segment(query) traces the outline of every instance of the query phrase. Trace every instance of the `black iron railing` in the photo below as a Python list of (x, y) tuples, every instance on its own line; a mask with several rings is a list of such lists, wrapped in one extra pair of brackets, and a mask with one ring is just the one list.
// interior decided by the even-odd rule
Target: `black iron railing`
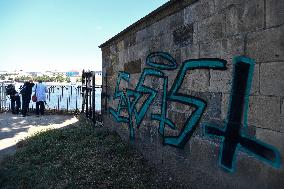
[[(96, 103), (97, 101), (101, 101), (101, 85), (96, 84), (96, 72), (92, 71), (87, 71), (87, 72), (83, 70), (82, 75), (82, 93), (81, 91), (82, 97), (82, 105), (81, 112), (84, 113), (85, 113), (86, 117), (90, 118), (93, 121), (101, 121), (101, 108), (96, 108)], [(99, 92), (99, 93), (97, 92), (98, 90)]]

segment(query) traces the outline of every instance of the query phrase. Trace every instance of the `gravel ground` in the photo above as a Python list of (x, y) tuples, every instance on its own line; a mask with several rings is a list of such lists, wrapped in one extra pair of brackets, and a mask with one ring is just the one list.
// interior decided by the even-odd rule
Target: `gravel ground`
[(48, 129), (65, 127), (65, 126), (69, 125), (78, 121), (76, 117), (69, 115), (46, 115), (38, 117), (34, 115), (29, 116), (25, 117), (21, 117), (20, 115), (14, 115), (9, 112), (0, 113), (0, 131), (1, 129), (0, 136), (0, 161), (7, 155), (13, 154), (16, 150), (16, 143), (28, 136), (30, 136), (37, 132)]

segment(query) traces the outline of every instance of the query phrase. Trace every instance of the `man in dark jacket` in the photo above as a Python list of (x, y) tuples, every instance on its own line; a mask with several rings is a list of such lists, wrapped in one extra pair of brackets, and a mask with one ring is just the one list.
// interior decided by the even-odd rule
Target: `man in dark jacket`
[(11, 102), (11, 106), (12, 114), (19, 114), (19, 110), (21, 106), (20, 98), (19, 94), (16, 90), (14, 85), (11, 84), (6, 87), (6, 94), (9, 95), (10, 95)]
[(34, 85), (35, 84), (31, 81), (26, 81), (28, 82), (25, 82), (20, 92), (22, 95), (22, 115), (24, 118), (27, 114), (27, 112), (29, 107), (30, 99), (31, 101), (32, 88)]

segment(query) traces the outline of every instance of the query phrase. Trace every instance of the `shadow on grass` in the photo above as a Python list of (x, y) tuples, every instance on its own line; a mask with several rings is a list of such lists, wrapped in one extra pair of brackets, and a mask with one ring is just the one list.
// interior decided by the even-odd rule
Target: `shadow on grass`
[(3, 188), (175, 188), (175, 183), (164, 183), (160, 182), (153, 170), (143, 158), (141, 154), (137, 153), (131, 146), (123, 142), (119, 136), (115, 133), (109, 132), (105, 127), (94, 127), (92, 123), (80, 117), (80, 121), (66, 128), (55, 130), (50, 130), (42, 133), (38, 133), (24, 141), (17, 144), (17, 151), (15, 155), (9, 157), (2, 161), (0, 169), (0, 186)]

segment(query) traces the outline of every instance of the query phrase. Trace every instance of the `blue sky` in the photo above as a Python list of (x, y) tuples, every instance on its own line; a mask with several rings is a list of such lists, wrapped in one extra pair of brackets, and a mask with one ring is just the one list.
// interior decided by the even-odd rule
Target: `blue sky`
[(101, 52), (98, 46), (124, 29), (160, 6), (167, 2), (167, 0), (0, 0), (0, 71), (9, 71), (16, 70), (33, 71), (60, 70), (67, 71), (72, 69), (79, 70), (83, 69), (97, 70), (101, 70)]

